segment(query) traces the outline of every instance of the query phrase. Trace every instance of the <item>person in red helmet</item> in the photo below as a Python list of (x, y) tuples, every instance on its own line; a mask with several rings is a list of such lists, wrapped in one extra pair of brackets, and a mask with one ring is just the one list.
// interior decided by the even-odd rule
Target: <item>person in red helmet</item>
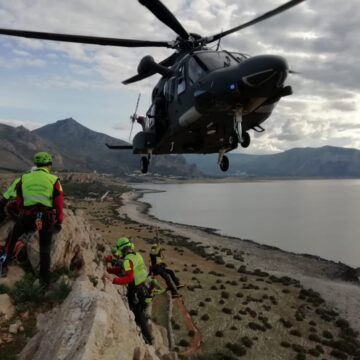
[(2, 275), (6, 275), (9, 263), (17, 240), (22, 234), (32, 231), (39, 231), (40, 259), (40, 267), (39, 276), (40, 284), (44, 289), (48, 287), (49, 283), (50, 263), (50, 252), (53, 232), (61, 230), (61, 224), (64, 218), (63, 211), (63, 193), (59, 178), (51, 173), (52, 165), (52, 156), (46, 152), (39, 152), (34, 155), (34, 163), (37, 168), (32, 171), (22, 175), (16, 187), (17, 197), (16, 199), (19, 210), (19, 216), (13, 229), (9, 242), (6, 257), (3, 266)]

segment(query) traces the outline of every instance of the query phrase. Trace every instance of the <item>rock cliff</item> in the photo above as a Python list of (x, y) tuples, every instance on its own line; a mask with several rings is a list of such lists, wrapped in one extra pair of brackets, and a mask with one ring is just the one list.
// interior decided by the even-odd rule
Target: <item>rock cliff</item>
[[(54, 236), (52, 251), (52, 270), (66, 266), (77, 268), (78, 276), (72, 285), (72, 290), (64, 302), (47, 313), (38, 316), (36, 325), (37, 331), (34, 337), (29, 340), (18, 358), (24, 360), (48, 359), (89, 360), (136, 359), (140, 360), (161, 359), (176, 359), (176, 355), (169, 351), (166, 338), (155, 325), (151, 326), (154, 338), (154, 346), (146, 345), (134, 320), (133, 314), (129, 309), (125, 295), (124, 288), (103, 281), (104, 266), (101, 260), (108, 248), (99, 234), (87, 223), (81, 211), (74, 211), (67, 209), (62, 231)], [(39, 261), (36, 235), (30, 240), (29, 253), (31, 262), (36, 268)], [(4, 225), (0, 231), (2, 238), (10, 225)]]

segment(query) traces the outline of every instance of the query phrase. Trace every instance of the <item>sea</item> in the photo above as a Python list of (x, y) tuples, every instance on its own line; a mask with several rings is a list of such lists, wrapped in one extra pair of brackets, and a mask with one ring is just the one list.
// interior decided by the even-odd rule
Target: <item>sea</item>
[(141, 200), (151, 205), (150, 214), (162, 220), (216, 229), (218, 233), (251, 240), (263, 244), (274, 246), (290, 252), (312, 254), (331, 260), (339, 261), (354, 267), (360, 267), (360, 180), (322, 180), (291, 180), (255, 181), (231, 183), (222, 182), (216, 183), (156, 184), (141, 184), (134, 187), (145, 189), (155, 190), (155, 192), (146, 192)]

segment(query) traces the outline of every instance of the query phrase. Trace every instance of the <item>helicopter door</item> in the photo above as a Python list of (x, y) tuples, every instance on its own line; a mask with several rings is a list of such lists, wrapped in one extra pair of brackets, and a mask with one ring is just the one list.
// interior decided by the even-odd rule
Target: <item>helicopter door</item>
[(176, 83), (176, 78), (174, 77), (172, 77), (165, 82), (163, 92), (164, 92), (165, 100), (169, 103), (171, 103), (173, 101), (175, 93)]

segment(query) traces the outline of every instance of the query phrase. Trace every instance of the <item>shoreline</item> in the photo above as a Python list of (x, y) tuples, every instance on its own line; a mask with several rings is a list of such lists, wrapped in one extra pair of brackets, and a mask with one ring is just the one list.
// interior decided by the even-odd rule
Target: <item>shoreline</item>
[(348, 320), (354, 329), (360, 331), (360, 283), (356, 275), (355, 269), (347, 265), (322, 258), (314, 255), (290, 253), (278, 248), (256, 243), (256, 241), (226, 236), (216, 233), (216, 229), (207, 228), (191, 225), (186, 225), (160, 220), (149, 214), (150, 204), (141, 201), (144, 191), (140, 189), (134, 189), (121, 195), (122, 205), (117, 211), (120, 216), (144, 225), (154, 226), (162, 231), (160, 237), (167, 236), (163, 233), (167, 231), (182, 237), (186, 241), (190, 241), (204, 247), (209, 254), (217, 248), (230, 249), (241, 254), (245, 260), (239, 261), (223, 253), (221, 254), (226, 262), (230, 262), (237, 266), (245, 265), (251, 270), (260, 269), (279, 276), (288, 276), (299, 280), (305, 287), (316, 289), (329, 305), (338, 311), (344, 318)]
[[(348, 277), (343, 280), (358, 282), (360, 286), (360, 275), (355, 277), (356, 270), (357, 268), (342, 262), (321, 257), (322, 256), (306, 253), (301, 253), (285, 250), (279, 247), (257, 242), (251, 239), (245, 239), (238, 237), (221, 233), (221, 230), (216, 228), (202, 226), (175, 222), (168, 220), (160, 219), (150, 213), (150, 209), (154, 206), (142, 200), (145, 194), (166, 192), (165, 190), (161, 190), (141, 188), (133, 188), (133, 192), (138, 193), (134, 198), (134, 200), (145, 207), (139, 211), (143, 212), (148, 217), (153, 219), (158, 222), (181, 227), (186, 227), (190, 229), (198, 230), (221, 239), (233, 240), (241, 242), (245, 242), (265, 250), (272, 250), (277, 251), (286, 255), (301, 257), (307, 258), (339, 267), (342, 267), (344, 272)], [(351, 272), (354, 272), (354, 276), (353, 281), (351, 278)]]

